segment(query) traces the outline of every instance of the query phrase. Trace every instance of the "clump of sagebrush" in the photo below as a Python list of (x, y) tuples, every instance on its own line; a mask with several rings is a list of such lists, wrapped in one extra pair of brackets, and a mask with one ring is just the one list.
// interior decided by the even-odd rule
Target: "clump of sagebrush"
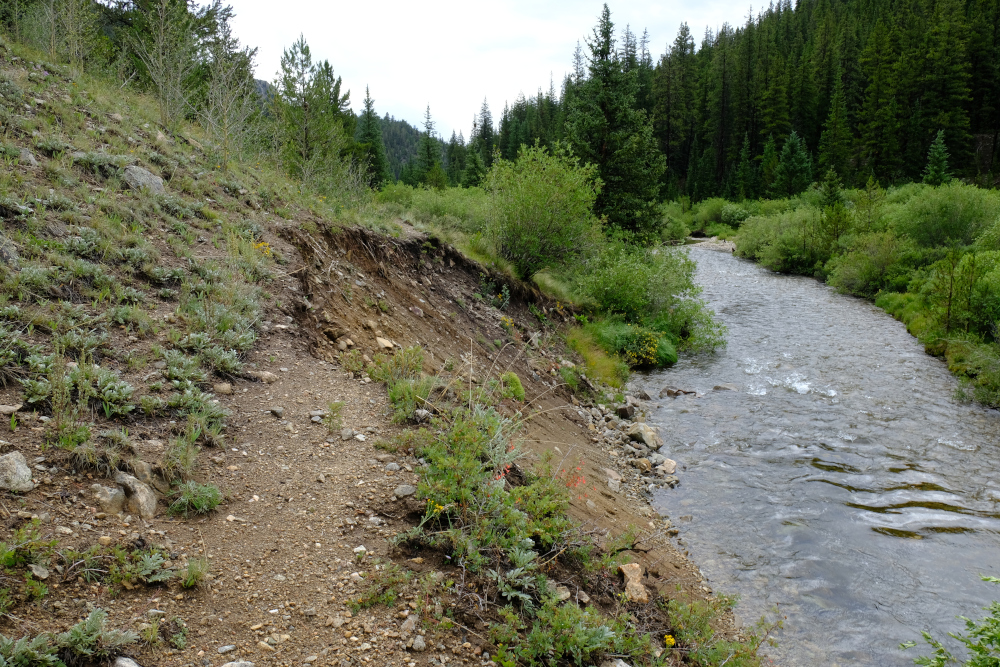
[(86, 618), (62, 633), (42, 633), (34, 637), (23, 637), (17, 640), (0, 635), (0, 665), (50, 665), (54, 667), (63, 667), (67, 664), (84, 664), (93, 661), (105, 662), (122, 652), (125, 647), (136, 643), (139, 638), (135, 632), (110, 629), (106, 628), (107, 614), (103, 610), (95, 609)]

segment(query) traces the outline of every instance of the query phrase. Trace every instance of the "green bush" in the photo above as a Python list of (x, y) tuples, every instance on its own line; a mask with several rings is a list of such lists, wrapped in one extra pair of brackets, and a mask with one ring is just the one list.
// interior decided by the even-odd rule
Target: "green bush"
[(519, 377), (514, 371), (509, 371), (504, 373), (500, 376), (501, 390), (501, 395), (505, 398), (511, 398), (520, 401), (524, 401), (525, 395), (524, 389)]
[(908, 236), (924, 247), (942, 246), (955, 243), (965, 246), (973, 244), (978, 237), (992, 227), (1000, 216), (1000, 193), (953, 181), (949, 184), (938, 187), (915, 185), (906, 188), (904, 193), (912, 195), (899, 206), (892, 207), (888, 215), (891, 225), (900, 233)]
[(649, 249), (617, 242), (608, 242), (601, 252), (582, 263), (576, 282), (579, 291), (596, 304), (602, 312), (620, 316), (629, 322), (638, 323), (649, 317), (655, 317), (668, 310), (683, 298), (696, 296), (699, 292), (693, 280), (695, 265), (684, 251), (663, 248)]
[(423, 350), (418, 346), (413, 346), (397, 350), (392, 355), (382, 354), (377, 355), (368, 370), (369, 377), (373, 380), (391, 385), (403, 379), (409, 379), (418, 375), (421, 371), (423, 363)]
[(519, 276), (526, 279), (541, 270), (565, 265), (589, 252), (599, 238), (599, 224), (591, 211), (599, 191), (596, 166), (583, 166), (565, 149), (559, 146), (552, 152), (537, 146), (522, 148), (516, 161), (496, 160), (483, 185), (489, 196), (485, 235), (499, 256), (510, 262)]
[[(914, 660), (915, 664), (930, 667), (942, 667), (953, 664), (960, 664), (966, 667), (989, 667), (997, 664), (1000, 653), (1000, 602), (993, 601), (989, 607), (984, 608), (990, 615), (975, 621), (963, 616), (958, 618), (964, 622), (966, 633), (947, 633), (950, 637), (961, 643), (967, 651), (967, 658), (961, 663), (941, 642), (925, 631), (921, 633), (924, 640), (934, 651), (933, 656), (923, 656)], [(915, 647), (916, 642), (906, 642), (900, 645), (903, 650)], [(994, 584), (1000, 583), (1000, 579), (983, 576), (983, 580)]]
[(425, 377), (421, 378), (404, 378), (390, 384), (388, 388), (388, 397), (394, 408), (393, 420), (400, 423), (412, 418), (417, 409), (428, 409), (428, 400), (432, 392), (437, 385), (436, 379), (432, 377)]
[(756, 216), (748, 218), (741, 227), (736, 242), (736, 254), (755, 261), (776, 272), (812, 275), (830, 258), (831, 252), (822, 232), (821, 213), (817, 208), (802, 207), (769, 216)]
[(913, 243), (908, 239), (900, 238), (890, 231), (858, 235), (850, 239), (847, 252), (833, 258), (827, 263), (828, 282), (841, 292), (872, 299), (882, 290), (904, 291), (909, 280), (913, 264), (907, 259), (912, 259)]
[(603, 348), (618, 355), (632, 368), (669, 366), (677, 362), (677, 354), (675, 346), (663, 333), (643, 327), (615, 321), (594, 322), (584, 327)]

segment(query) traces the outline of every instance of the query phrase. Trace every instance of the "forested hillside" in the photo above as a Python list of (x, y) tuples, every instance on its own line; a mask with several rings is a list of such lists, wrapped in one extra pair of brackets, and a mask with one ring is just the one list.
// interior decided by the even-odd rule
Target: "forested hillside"
[[(634, 107), (644, 113), (668, 167), (661, 177), (664, 196), (688, 195), (697, 200), (719, 195), (735, 198), (770, 195), (780, 151), (791, 134), (800, 136), (815, 175), (833, 166), (847, 184), (862, 184), (873, 174), (884, 185), (918, 178), (924, 166), (928, 147), (941, 129), (955, 169), (963, 176), (991, 183), (1000, 167), (994, 151), (1000, 131), (1000, 3), (995, 0), (916, 0), (909, 2), (858, 0), (808, 0), (795, 4), (785, 0), (749, 17), (741, 27), (724, 24), (718, 32), (707, 31), (699, 40), (685, 24), (657, 58), (647, 40), (626, 30), (611, 57), (634, 90)], [(501, 115), (495, 144), (505, 158), (513, 158), (520, 145), (539, 139), (546, 146), (570, 137), (574, 98), (590, 79), (582, 49), (574, 56), (574, 72), (564, 82), (561, 96), (551, 89), (528, 99), (519, 98)]]

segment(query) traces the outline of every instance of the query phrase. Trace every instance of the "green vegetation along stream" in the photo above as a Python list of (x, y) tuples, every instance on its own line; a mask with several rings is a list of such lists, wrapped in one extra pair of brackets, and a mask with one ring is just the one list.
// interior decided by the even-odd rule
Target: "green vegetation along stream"
[[(655, 372), (640, 381), (651, 394), (671, 385), (704, 393), (662, 399), (655, 417), (666, 442), (663, 452), (685, 467), (681, 487), (660, 493), (655, 502), (681, 529), (680, 538), (718, 592), (741, 594), (740, 617), (747, 623), (777, 605), (788, 619), (773, 657), (782, 665), (908, 665), (922, 650), (900, 651), (899, 642), (918, 639), (924, 628), (939, 637), (960, 627), (959, 613), (975, 618), (997, 592), (978, 575), (1000, 575), (1000, 479), (996, 454), (1000, 441), (1000, 413), (952, 399), (957, 383), (942, 361), (927, 355), (901, 324), (870, 303), (838, 293), (811, 278), (783, 276), (733, 256), (695, 248), (691, 253), (706, 300), (729, 328), (729, 347), (713, 355), (683, 359), (670, 370)], [(735, 384), (740, 391), (712, 391), (720, 384)]]

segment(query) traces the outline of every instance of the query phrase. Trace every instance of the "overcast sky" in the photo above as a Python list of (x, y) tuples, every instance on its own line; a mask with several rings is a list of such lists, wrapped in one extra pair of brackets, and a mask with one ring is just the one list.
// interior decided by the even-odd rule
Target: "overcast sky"
[[(283, 50), (303, 33), (316, 59), (327, 59), (351, 93), (352, 106), (358, 112), (368, 85), (379, 115), (387, 113), (420, 126), (428, 103), (438, 132), (447, 139), (453, 130), (469, 135), (472, 119), (486, 97), (497, 123), (506, 102), (513, 102), (521, 91), (528, 97), (555, 80), (556, 91), (571, 66), (575, 44), (591, 34), (604, 4), (598, 0), (496, 0), (492, 2), (426, 1), (230, 0), (235, 10), (234, 31), (244, 45), (259, 47), (257, 78), (274, 81)], [(638, 36), (647, 28), (654, 61), (674, 38), (681, 23), (687, 21), (698, 44), (707, 26), (715, 30), (725, 22), (742, 25), (751, 6), (744, 0), (635, 0), (609, 3), (616, 29), (624, 29), (627, 23)]]

